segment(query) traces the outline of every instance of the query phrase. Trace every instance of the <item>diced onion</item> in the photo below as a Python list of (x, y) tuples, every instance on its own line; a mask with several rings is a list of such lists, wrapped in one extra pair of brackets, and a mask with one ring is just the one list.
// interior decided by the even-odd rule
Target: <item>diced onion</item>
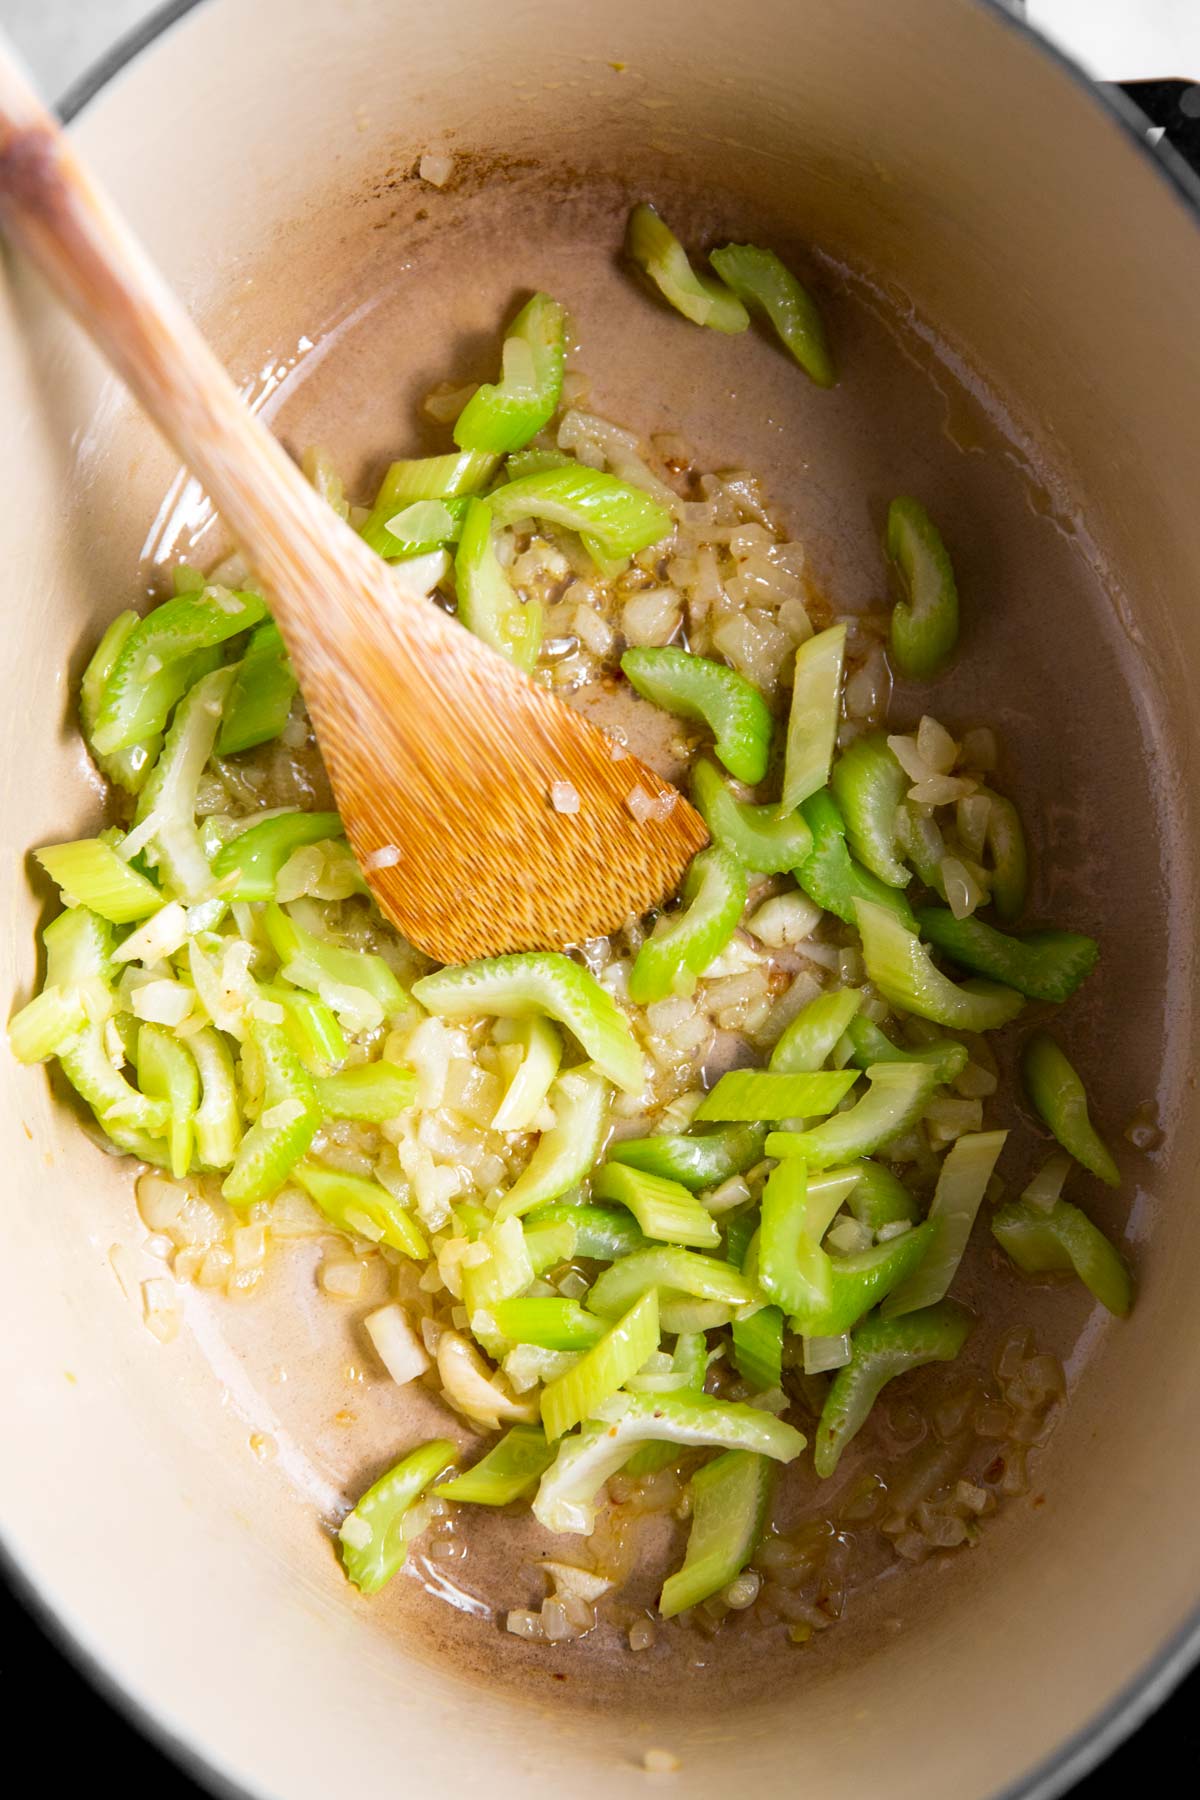
[(404, 1308), (393, 1302), (367, 1315), (364, 1326), (381, 1361), (395, 1383), (402, 1386), (423, 1374), (430, 1367), (430, 1359), (419, 1336), (414, 1331)]

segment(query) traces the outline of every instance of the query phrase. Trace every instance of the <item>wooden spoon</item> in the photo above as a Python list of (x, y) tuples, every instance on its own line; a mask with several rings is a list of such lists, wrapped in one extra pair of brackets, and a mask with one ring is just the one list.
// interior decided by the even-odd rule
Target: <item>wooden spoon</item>
[[(413, 943), (443, 963), (519, 949), (567, 946), (609, 932), (669, 896), (708, 835), (701, 819), (673, 788), (560, 701), (536, 686), (395, 573), (319, 498), (263, 424), (244, 407), (233, 384), (11, 59), (0, 45), (0, 223), (38, 267), (207, 490), (265, 586), (303, 690), (347, 834), (382, 911)], [(578, 795), (578, 811), (556, 811), (550, 789), (570, 806)]]

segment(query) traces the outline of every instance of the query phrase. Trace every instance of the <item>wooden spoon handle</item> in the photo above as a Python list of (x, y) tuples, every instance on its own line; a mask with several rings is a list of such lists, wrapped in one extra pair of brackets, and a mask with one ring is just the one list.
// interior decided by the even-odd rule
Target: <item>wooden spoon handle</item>
[(230, 532), (272, 592), (273, 609), (293, 648), (320, 623), (322, 576), (334, 556), (344, 577), (358, 566), (365, 581), (378, 578), (377, 563), (360, 539), (321, 501), (265, 426), (245, 406), (234, 386), (113, 205), (76, 158), (68, 141), (35, 94), (6, 45), (0, 39), (0, 223), (35, 264), (115, 368), (215, 502)]

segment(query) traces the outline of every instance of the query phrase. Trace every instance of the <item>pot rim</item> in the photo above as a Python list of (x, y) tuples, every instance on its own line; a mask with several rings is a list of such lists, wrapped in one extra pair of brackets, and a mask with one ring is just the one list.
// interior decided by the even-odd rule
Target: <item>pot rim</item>
[[(1156, 1711), (1200, 1660), (1200, 1599), (1187, 1622), (1090, 1721), (1038, 1765), (992, 1796), (992, 1800), (1055, 1800), (1091, 1772)], [(36, 1588), (20, 1570), (0, 1533), (0, 1578), (29, 1620), (115, 1712), (198, 1783), (223, 1800), (267, 1800), (264, 1790), (242, 1785), (214, 1763), (195, 1744), (173, 1732), (149, 1702), (126, 1687), (74, 1633), (49, 1596)], [(1046, 57), (1099, 109), (1115, 121), (1162, 181), (1166, 183), (1195, 227), (1200, 229), (1200, 176), (1166, 140), (1150, 145), (1145, 116), (1119, 87), (1093, 81), (1075, 60), (1026, 22), (1014, 9), (1021, 0), (969, 0)], [(123, 36), (71, 85), (55, 108), (64, 125), (72, 123), (115, 78), (199, 5), (203, 0), (166, 0), (137, 27)]]

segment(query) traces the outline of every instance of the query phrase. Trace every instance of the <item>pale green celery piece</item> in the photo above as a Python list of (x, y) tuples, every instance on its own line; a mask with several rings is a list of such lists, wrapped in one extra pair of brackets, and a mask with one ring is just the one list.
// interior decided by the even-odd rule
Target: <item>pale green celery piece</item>
[(861, 990), (845, 988), (816, 996), (787, 1026), (772, 1051), (769, 1063), (770, 1071), (786, 1074), (810, 1073), (821, 1070), (842, 1037), (851, 1027), (862, 1001)]
[(753, 1121), (828, 1115), (837, 1106), (859, 1077), (855, 1070), (808, 1073), (791, 1073), (743, 1069), (726, 1072), (693, 1115), (698, 1123), (710, 1120)]
[(615, 1201), (627, 1207), (636, 1219), (645, 1237), (700, 1248), (715, 1247), (719, 1242), (719, 1233), (715, 1222), (692, 1192), (681, 1184), (618, 1162), (609, 1161), (598, 1170), (592, 1184), (593, 1197), (598, 1200)]
[(528, 674), (537, 660), (543, 633), (543, 611), (539, 600), (523, 601), (515, 591), (497, 557), (492, 541), (493, 513), (490, 503), (475, 497), (467, 503), (454, 564), (458, 619), (468, 630)]
[(503, 472), (505, 479), (512, 480), (528, 474), (538, 473), (550, 468), (569, 466), (575, 459), (569, 455), (556, 449), (532, 447), (511, 453), (505, 458)]
[(836, 374), (820, 310), (808, 292), (774, 252), (752, 245), (730, 244), (710, 252), (709, 261), (724, 282), (748, 308), (758, 307), (764, 312), (785, 347), (815, 383), (824, 389), (834, 385)]
[(561, 1061), (562, 1045), (559, 1033), (545, 1017), (536, 1015), (517, 1021), (511, 1041), (520, 1050), (520, 1060), (491, 1123), (491, 1129), (503, 1133), (526, 1130), (531, 1126), (548, 1094)]
[[(704, 1331), (679, 1333), (672, 1356), (672, 1373), (684, 1376), (687, 1390), (702, 1392), (709, 1361)], [(641, 1445), (624, 1466), (624, 1472), (630, 1479), (639, 1480), (674, 1463), (682, 1453), (679, 1445), (662, 1441), (651, 1441)]]
[(557, 1021), (574, 1036), (599, 1071), (626, 1093), (641, 1094), (645, 1079), (644, 1061), (625, 1015), (585, 967), (560, 953), (536, 952), (507, 955), (437, 971), (415, 982), (412, 995), (430, 1012), (445, 1017), (524, 1017), (541, 1013)]
[(624, 1257), (599, 1276), (588, 1295), (588, 1307), (602, 1318), (618, 1318), (647, 1290), (655, 1286), (671, 1294), (716, 1302), (733, 1309), (755, 1304), (755, 1288), (742, 1274), (718, 1258), (678, 1247), (653, 1247)]
[(946, 853), (945, 844), (939, 828), (930, 813), (906, 799), (897, 810), (895, 824), (896, 847), (901, 856), (907, 861), (922, 883), (941, 898), (945, 899), (945, 885), (940, 864)]
[(55, 1055), (88, 1024), (88, 1015), (79, 989), (47, 986), (10, 1019), (8, 1029), (10, 1050), (17, 1060), (25, 1064), (43, 1062)]
[(734, 1366), (757, 1394), (781, 1387), (782, 1382), (782, 1361), (784, 1330), (784, 1315), (779, 1307), (765, 1306), (747, 1318), (733, 1320), (731, 1324), (732, 1351)]
[(86, 908), (71, 908), (62, 913), (43, 928), (42, 939), (46, 955), (46, 986), (58, 986), (65, 990), (79, 990), (91, 1017), (102, 1021), (112, 1010), (112, 998), (109, 989), (112, 973), (113, 932), (110, 924)]
[(922, 908), (916, 916), (922, 936), (937, 949), (964, 968), (1002, 982), (1027, 997), (1057, 1003), (1066, 1002), (1093, 969), (1100, 955), (1099, 946), (1093, 938), (1072, 931), (1045, 930), (1012, 937), (974, 916), (958, 919), (949, 908)]
[(126, 924), (145, 918), (162, 907), (164, 896), (157, 886), (123, 860), (110, 845), (97, 837), (46, 846), (33, 854), (62, 892), (68, 907), (82, 906), (112, 924)]
[(989, 789), (980, 789), (991, 803), (985, 835), (985, 846), (991, 862), (990, 886), (992, 903), (1003, 921), (1012, 922), (1019, 917), (1025, 906), (1028, 887), (1028, 853), (1019, 813), (1011, 801)]
[(828, 784), (839, 722), (846, 629), (839, 624), (816, 634), (800, 645), (796, 654), (793, 690), (787, 729), (783, 783), (779, 809), (784, 816)]
[(330, 1075), (315, 1077), (314, 1084), (318, 1103), (328, 1117), (380, 1124), (396, 1118), (414, 1104), (417, 1092), (417, 1079), (412, 1071), (397, 1064), (381, 1060), (354, 1066)]
[(151, 1138), (160, 1138), (165, 1134), (169, 1120), (169, 1107), (163, 1100), (143, 1095), (113, 1065), (106, 1050), (102, 1025), (89, 1023), (57, 1052), (63, 1073), (92, 1110), (98, 1122), (108, 1135), (119, 1141), (118, 1133), (142, 1133)]
[(957, 985), (937, 969), (916, 934), (910, 931), (886, 908), (862, 899), (855, 904), (868, 978), (894, 1008), (951, 1028), (983, 1033), (1010, 1023), (1024, 1007), (1022, 997), (1011, 989), (991, 982), (975, 980)]
[(499, 1203), (495, 1213), (498, 1219), (517, 1217), (558, 1198), (585, 1179), (599, 1157), (608, 1126), (610, 1091), (608, 1083), (596, 1070), (585, 1066), (560, 1075), (550, 1090), (549, 1103), (556, 1119), (554, 1125), (542, 1134), (529, 1162)]
[(746, 1274), (754, 1274), (764, 1295), (788, 1314), (818, 1313), (828, 1307), (832, 1294), (830, 1259), (822, 1250), (819, 1243), (832, 1214), (818, 1204), (810, 1205), (806, 1164), (798, 1158), (790, 1157), (780, 1162), (766, 1181), (762, 1197), (756, 1263), (748, 1251)]
[(284, 981), (318, 995), (336, 1013), (354, 1021), (354, 1028), (403, 1017), (411, 1011), (409, 996), (385, 960), (376, 953), (351, 950), (319, 938), (299, 924), (274, 901), (264, 907), (263, 924), (278, 959)]
[(1112, 1188), (1120, 1185), (1120, 1173), (1112, 1154), (1091, 1122), (1084, 1083), (1057, 1043), (1047, 1031), (1034, 1033), (1024, 1048), (1021, 1063), (1023, 1081), (1030, 1100), (1055, 1137), (1074, 1159)]
[(854, 1218), (874, 1232), (888, 1225), (902, 1222), (915, 1224), (921, 1216), (917, 1201), (896, 1175), (879, 1163), (866, 1159), (852, 1165), (859, 1177), (846, 1203)]
[(992, 1217), (991, 1228), (995, 1239), (1010, 1257), (1025, 1273), (1073, 1272), (1105, 1308), (1120, 1318), (1128, 1315), (1133, 1305), (1133, 1282), (1125, 1262), (1106, 1236), (1079, 1208), (1059, 1198), (1048, 1210), (1023, 1199), (1004, 1203)]
[(969, 1059), (969, 1051), (965, 1045), (950, 1039), (941, 1039), (931, 1043), (913, 1047), (894, 1044), (879, 1027), (863, 1016), (850, 1020), (847, 1030), (851, 1051), (851, 1059), (857, 1067), (865, 1069), (883, 1062), (925, 1063), (936, 1069), (941, 1083), (949, 1084), (963, 1071)]
[(888, 512), (885, 547), (902, 592), (892, 612), (890, 639), (891, 656), (900, 672), (909, 679), (926, 682), (942, 670), (956, 647), (959, 625), (959, 603), (953, 568), (943, 540), (924, 507), (910, 496), (892, 500)]
[(107, 684), (121, 652), (140, 619), (136, 612), (127, 610), (114, 619), (104, 634), (83, 675), (80, 688), (80, 714), (82, 730), (103, 776), (135, 795), (145, 780), (161, 746), (161, 733), (152, 734), (143, 741), (104, 756), (92, 746), (92, 738)]
[(409, 557), (436, 549), (441, 539), (398, 539), (388, 528), (388, 521), (415, 502), (436, 501), (445, 503), (448, 513), (460, 521), (470, 497), (483, 489), (494, 474), (499, 458), (487, 452), (470, 450), (441, 456), (394, 462), (388, 469), (369, 515), (359, 529), (362, 540), (384, 558)]
[(896, 854), (896, 816), (910, 781), (887, 742), (887, 735), (879, 731), (856, 739), (841, 753), (833, 767), (830, 784), (844, 819), (850, 848), (861, 864), (888, 886), (903, 888), (912, 877)]
[(1006, 1130), (966, 1134), (954, 1141), (941, 1166), (927, 1221), (933, 1228), (929, 1248), (917, 1269), (890, 1293), (883, 1306), (883, 1317), (894, 1318), (929, 1306), (944, 1298), (958, 1269), (994, 1168), (1007, 1136)]
[(261, 1060), (264, 1080), (261, 1113), (240, 1143), (233, 1166), (222, 1185), (222, 1195), (231, 1205), (243, 1207), (271, 1197), (286, 1180), (297, 1162), (304, 1156), (321, 1121), (321, 1112), (310, 1078), (281, 1028), (252, 1020), (248, 1034)]
[(793, 873), (799, 886), (815, 904), (850, 924), (857, 924), (856, 902), (868, 899), (888, 908), (909, 928), (916, 930), (912, 910), (902, 891), (881, 882), (852, 858), (845, 842), (845, 823), (828, 787), (809, 796), (801, 808), (813, 834), (813, 850)]
[(139, 797), (134, 828), (153, 822), (154, 830), (142, 852), (170, 897), (193, 903), (209, 897), (214, 881), (194, 820), (199, 783), (214, 747), (223, 709), (237, 670), (232, 666), (213, 671), (190, 688), (179, 704), (159, 758)]
[(138, 1031), (136, 1061), (139, 1086), (144, 1094), (166, 1101), (169, 1111), (167, 1134), (172, 1176), (182, 1180), (191, 1166), (195, 1135), (194, 1121), (200, 1098), (200, 1083), (197, 1065), (186, 1044), (163, 1027), (150, 1023), (142, 1023)]
[[(535, 1278), (582, 1253), (576, 1249), (576, 1226), (568, 1219), (529, 1215), (524, 1219), (526, 1244)], [(553, 1203), (542, 1211), (549, 1213), (553, 1211)]]
[(612, 1262), (649, 1247), (646, 1239), (629, 1214), (621, 1208), (561, 1201), (540, 1205), (525, 1216), (527, 1238), (535, 1231), (570, 1228), (572, 1241), (567, 1254), (598, 1261)]
[(496, 489), (489, 498), (495, 524), (503, 526), (533, 517), (579, 532), (595, 540), (606, 556), (627, 559), (670, 536), (674, 528), (671, 514), (647, 493), (611, 475), (578, 462), (523, 476)]
[(224, 1037), (211, 1025), (189, 1036), (188, 1046), (199, 1068), (202, 1098), (194, 1119), (196, 1156), (202, 1168), (224, 1170), (231, 1167), (242, 1139), (242, 1127), (233, 1056)]
[(619, 1391), (657, 1349), (659, 1342), (659, 1314), (657, 1293), (652, 1287), (638, 1298), (623, 1317), (569, 1369), (544, 1387), (541, 1397), (541, 1416), (548, 1440), (557, 1439), (585, 1419), (593, 1417), (601, 1404)]
[(555, 1461), (543, 1476), (532, 1509), (536, 1521), (549, 1531), (591, 1534), (598, 1495), (605, 1482), (623, 1467), (639, 1445), (655, 1440), (685, 1447), (707, 1447), (749, 1450), (781, 1462), (792, 1462), (805, 1448), (806, 1438), (794, 1428), (761, 1408), (687, 1392), (646, 1395), (618, 1395), (601, 1406), (600, 1417), (561, 1442)]
[[(213, 876), (222, 883), (222, 892), (227, 899), (252, 902), (274, 900), (276, 879), (285, 862), (300, 847), (344, 837), (344, 829), (337, 812), (304, 812), (299, 810), (280, 814), (251, 826), (224, 844), (213, 858), (211, 866)], [(229, 877), (237, 878), (227, 885)]]
[(91, 736), (96, 751), (105, 756), (140, 743), (163, 730), (171, 708), (200, 676), (216, 647), (261, 621), (266, 610), (262, 598), (254, 593), (213, 589), (213, 598), (184, 594), (157, 607), (128, 634), (107, 678)]
[(849, 1110), (835, 1114), (803, 1132), (780, 1131), (769, 1134), (766, 1143), (767, 1156), (799, 1156), (815, 1168), (826, 1168), (872, 1155), (908, 1130), (916, 1122), (940, 1081), (938, 1069), (919, 1063), (886, 1063), (867, 1069), (868, 1091)]
[(278, 626), (271, 620), (265, 620), (253, 629), (237, 670), (224, 711), (217, 743), (217, 754), (224, 758), (277, 738), (287, 722), (298, 685)]
[(439, 1497), (463, 1503), (500, 1506), (525, 1498), (533, 1492), (540, 1477), (554, 1460), (557, 1448), (548, 1444), (542, 1427), (535, 1425), (515, 1425), (471, 1468), (434, 1487), (433, 1492)]
[(729, 334), (738, 334), (748, 328), (749, 316), (741, 300), (721, 281), (699, 274), (692, 266), (683, 247), (652, 205), (640, 203), (631, 210), (627, 230), (627, 248), (630, 258), (644, 271), (670, 305), (693, 323)]
[(492, 1313), (498, 1302), (520, 1296), (534, 1281), (534, 1273), (520, 1218), (511, 1215), (488, 1224), (480, 1233), (477, 1241), (489, 1253), (481, 1263), (461, 1266), (462, 1298), (472, 1335), (492, 1357), (501, 1357), (506, 1347), (505, 1335), (497, 1329)]
[(807, 1339), (838, 1337), (848, 1332), (916, 1269), (928, 1249), (933, 1227), (928, 1220), (869, 1249), (846, 1255), (829, 1256), (831, 1291), (827, 1306), (807, 1309), (791, 1317), (791, 1330)]
[(302, 1188), (331, 1222), (347, 1235), (386, 1245), (413, 1260), (423, 1260), (429, 1256), (429, 1246), (416, 1223), (389, 1191), (376, 1182), (340, 1171), (312, 1161), (302, 1160), (293, 1167), (288, 1178)]
[(404, 1532), (407, 1513), (420, 1495), (455, 1462), (456, 1448), (450, 1440), (436, 1439), (411, 1452), (369, 1489), (343, 1521), (339, 1533), (342, 1560), (350, 1581), (364, 1594), (373, 1594), (383, 1587), (404, 1564), (408, 1547)]
[(674, 1617), (724, 1589), (747, 1566), (761, 1538), (772, 1496), (776, 1471), (770, 1458), (743, 1450), (729, 1450), (696, 1472), (691, 1481), (692, 1515), (684, 1565), (666, 1580), (659, 1599), (659, 1610), (664, 1618)]
[(606, 1323), (587, 1312), (577, 1300), (552, 1297), (515, 1297), (497, 1302), (492, 1308), (497, 1328), (502, 1337), (516, 1343), (523, 1343), (554, 1351), (580, 1351), (590, 1349), (604, 1337), (609, 1328)]
[(265, 999), (283, 1007), (285, 1013), (284, 1028), (309, 1072), (319, 1076), (327, 1075), (349, 1055), (349, 1045), (333, 1011), (313, 995), (279, 982), (262, 984), (259, 990)]
[(646, 1005), (672, 994), (691, 994), (698, 978), (735, 934), (748, 893), (748, 873), (716, 843), (691, 860), (681, 889), (679, 910), (661, 914), (652, 931), (639, 948), (629, 979), (629, 995), (637, 1005)]
[(701, 1133), (673, 1133), (623, 1139), (608, 1147), (609, 1162), (619, 1162), (682, 1185), (696, 1193), (718, 1185), (762, 1160), (766, 1129), (761, 1123), (723, 1126)]
[[(745, 676), (725, 665), (672, 646), (631, 648), (621, 658), (621, 669), (640, 696), (679, 717), (706, 724), (713, 734), (715, 754), (736, 779), (753, 786), (762, 781), (766, 774), (774, 728), (773, 716), (761, 694)], [(793, 809), (781, 804), (781, 814)]]
[(824, 1403), (814, 1448), (815, 1472), (824, 1479), (833, 1476), (843, 1451), (865, 1423), (877, 1396), (888, 1381), (929, 1363), (955, 1360), (974, 1324), (970, 1314), (953, 1302), (945, 1301), (892, 1321), (876, 1317), (867, 1319), (853, 1334), (850, 1362), (835, 1374)]
[(502, 354), (502, 375), (499, 384), (484, 383), (468, 400), (454, 425), (454, 440), (460, 447), (502, 455), (521, 450), (550, 421), (560, 401), (565, 357), (566, 314), (564, 308), (545, 293), (538, 292), (523, 307), (507, 331)]
[(781, 818), (777, 804), (754, 805), (737, 800), (712, 762), (702, 756), (693, 766), (691, 777), (694, 802), (714, 840), (746, 868), (760, 873), (782, 873), (795, 867), (809, 854), (813, 836), (799, 811)]

